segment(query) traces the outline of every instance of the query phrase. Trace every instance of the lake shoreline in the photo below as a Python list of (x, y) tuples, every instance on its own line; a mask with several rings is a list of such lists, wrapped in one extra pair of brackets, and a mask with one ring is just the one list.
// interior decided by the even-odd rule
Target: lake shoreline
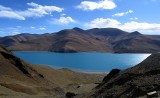
[(17, 51), (13, 50), (15, 51), (10, 50), (13, 52), (43, 52), (56, 53), (63, 53), (61, 54), (66, 53), (76, 53), (74, 54), (79, 53), (102, 53), (115, 54), (153, 54), (155, 53), (142, 52), (123, 52), (125, 53), (119, 52), (104, 52), (96, 51), (92, 51), (78, 52), (63, 52), (49, 51)]
[(91, 71), (87, 70), (89, 71), (85, 70), (81, 70), (69, 68), (61, 67), (56, 66), (46, 65), (37, 64), (37, 66), (41, 66), (46, 67), (57, 70), (68, 70), (81, 73), (94, 74), (107, 74), (111, 71), (105, 72), (95, 71)]
[(111, 71), (113, 69), (120, 69), (122, 70), (133, 66), (138, 64), (139, 63), (151, 54), (120, 54), (106, 53), (90, 52), (72, 53), (64, 53), (46, 52), (27, 52), (22, 51), (20, 52), (13, 52), (13, 54), (26, 61), (32, 64), (41, 65), (46, 65), (55, 68), (59, 69), (62, 68), (68, 68), (77, 71), (91, 73), (107, 73)]

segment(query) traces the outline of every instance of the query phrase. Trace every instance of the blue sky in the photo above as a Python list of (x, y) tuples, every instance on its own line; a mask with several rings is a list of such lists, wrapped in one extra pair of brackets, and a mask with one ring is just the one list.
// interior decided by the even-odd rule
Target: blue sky
[(138, 31), (144, 34), (160, 34), (160, 15), (159, 11), (160, 7), (160, 0), (1, 0), (0, 3), (0, 36), (4, 36), (17, 34), (24, 33), (37, 33), (35, 34), (49, 33), (56, 32), (63, 29), (70, 29), (74, 27), (79, 27), (83, 29), (98, 28), (105, 28), (110, 27), (117, 28), (130, 32), (134, 31)]

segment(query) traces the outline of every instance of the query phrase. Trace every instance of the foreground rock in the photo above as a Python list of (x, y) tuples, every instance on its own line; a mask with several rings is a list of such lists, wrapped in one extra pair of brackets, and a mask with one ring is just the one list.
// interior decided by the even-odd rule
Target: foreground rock
[(147, 95), (155, 93), (157, 94), (160, 93), (160, 54), (158, 53), (150, 56), (145, 60), (139, 64), (131, 68), (127, 69), (123, 71), (115, 70), (111, 71), (111, 73), (106, 76), (103, 81), (100, 85), (96, 87), (94, 92), (92, 95), (93, 98), (129, 98), (142, 97), (146, 98), (147, 96)]
[[(87, 89), (83, 91), (80, 91), (81, 87), (77, 88), (74, 88), (73, 84), (81, 85), (85, 85), (94, 84), (95, 82), (99, 82), (103, 79), (104, 75), (98, 74), (88, 74), (77, 72), (72, 71), (68, 69), (62, 69), (58, 70), (47, 67), (42, 66), (32, 65), (18, 58), (11, 53), (11, 52), (0, 46), (0, 97), (11, 98), (27, 98), (25, 97), (32, 98), (47, 98), (45, 97), (63, 98), (65, 97), (67, 92), (70, 92), (78, 94), (85, 93)], [(95, 85), (90, 88), (97, 86)], [(68, 89), (71, 88), (73, 89)]]

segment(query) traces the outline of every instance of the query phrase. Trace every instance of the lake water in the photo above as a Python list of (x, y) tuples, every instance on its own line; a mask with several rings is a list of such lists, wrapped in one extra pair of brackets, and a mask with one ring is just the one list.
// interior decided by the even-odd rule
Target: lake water
[(88, 52), (76, 53), (63, 53), (45, 52), (14, 52), (15, 55), (28, 62), (33, 64), (46, 65), (56, 68), (69, 68), (75, 70), (84, 71), (101, 72), (107, 72), (114, 68), (125, 69), (135, 65), (139, 63), (149, 56), (151, 54), (120, 54), (102, 53)]

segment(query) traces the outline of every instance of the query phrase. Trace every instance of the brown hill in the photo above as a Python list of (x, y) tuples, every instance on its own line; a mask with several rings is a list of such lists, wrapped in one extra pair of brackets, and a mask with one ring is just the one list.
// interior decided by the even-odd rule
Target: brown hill
[(103, 80), (103, 81), (100, 85), (96, 87), (93, 95), (91, 96), (94, 98), (132, 98), (136, 98), (141, 97), (146, 98), (147, 93), (151, 92), (155, 92), (160, 93), (160, 75), (159, 77), (160, 71), (160, 54), (158, 53), (150, 56), (145, 60), (139, 64), (133, 67), (122, 71), (115, 69), (110, 72)]
[[(11, 98), (9, 97), (16, 98), (27, 98), (25, 97), (33, 98), (37, 97), (40, 98), (49, 97), (64, 98), (65, 94), (66, 93), (70, 91), (71, 92), (78, 94), (89, 92), (95, 85), (89, 88), (84, 90), (79, 90), (83, 88), (83, 85), (90, 85), (101, 81), (104, 76), (105, 75), (99, 74), (90, 74), (72, 71), (68, 69), (62, 69), (60, 70), (42, 66), (28, 64), (28, 63), (14, 56), (11, 52), (0, 46), (0, 97)], [(80, 89), (77, 88), (78, 85)]]
[(105, 52), (109, 51), (107, 52), (112, 52), (111, 47), (107, 45), (103, 42), (98, 40), (96, 40), (96, 37), (90, 34), (88, 34), (84, 31), (85, 32), (78, 32), (81, 30), (78, 30), (74, 28), (75, 29), (69, 30), (63, 30), (57, 33), (55, 37), (57, 39), (54, 39), (55, 41), (56, 42), (51, 46), (50, 51), (61, 52), (77, 52), (82, 51), (80, 52), (91, 51), (98, 51)]
[(0, 85), (10, 89), (17, 92), (20, 92), (28, 94), (37, 94), (42, 93), (52, 95), (58, 95), (55, 93), (61, 93), (60, 91), (56, 92), (56, 89), (60, 89), (61, 90), (58, 86), (51, 82), (50, 82), (41, 74), (29, 64), (19, 58), (15, 57), (12, 53), (8, 51), (4, 48), (1, 47), (0, 50), (0, 81)]
[(22, 51), (43, 51), (64, 52), (90, 52), (94, 51), (99, 52), (108, 52), (129, 53), (152, 53), (159, 52), (160, 48), (160, 36), (156, 35), (143, 35), (136, 31), (131, 33), (126, 32), (119, 29), (113, 28), (100, 28), (102, 29), (96, 28), (87, 30), (83, 30), (79, 28), (74, 28), (72, 29), (68, 29), (60, 31), (55, 33), (49, 34), (44, 34), (40, 35), (34, 34), (22, 34), (14, 36), (1, 37), (0, 40), (0, 44), (4, 45), (7, 49), (11, 50)]

